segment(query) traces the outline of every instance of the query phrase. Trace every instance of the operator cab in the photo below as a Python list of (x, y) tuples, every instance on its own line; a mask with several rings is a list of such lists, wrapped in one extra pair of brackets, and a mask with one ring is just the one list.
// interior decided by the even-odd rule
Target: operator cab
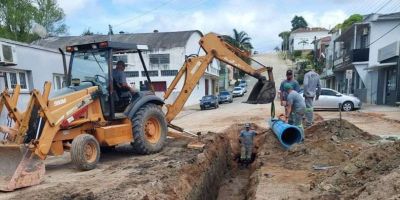
[[(66, 82), (67, 88), (62, 89), (65, 93), (72, 92), (70, 90), (77, 91), (94, 86), (98, 86), (99, 90), (98, 94), (100, 98), (102, 108), (104, 116), (110, 119), (115, 119), (124, 118), (123, 112), (129, 105), (148, 93), (139, 92), (133, 95), (129, 91), (123, 88), (113, 80), (113, 69), (118, 60), (113, 60), (114, 56), (129, 53), (137, 53), (141, 59), (143, 70), (147, 73), (147, 69), (142, 58), (142, 51), (148, 50), (147, 45), (140, 45), (110, 41), (102, 41), (104, 42), (99, 42), (69, 46), (66, 47), (66, 51), (72, 54), (71, 55)], [(149, 84), (151, 82), (149, 76), (147, 76)], [(149, 93), (154, 95), (154, 91)]]

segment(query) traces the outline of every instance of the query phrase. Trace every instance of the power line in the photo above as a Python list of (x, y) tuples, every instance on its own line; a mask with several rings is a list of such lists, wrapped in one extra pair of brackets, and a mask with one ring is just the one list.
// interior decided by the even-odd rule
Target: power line
[(392, 0), (388, 0), (383, 6), (378, 9), (375, 13), (377, 13), (389, 4)]
[(126, 23), (139, 19), (139, 18), (144, 16), (161, 8), (162, 7), (163, 7), (176, 0), (168, 0), (170, 1), (166, 1), (158, 6), (139, 15), (122, 22), (113, 26), (114, 28)]
[(376, 42), (391, 32), (395, 29), (400, 26), (400, 23), (398, 23), (398, 24), (388, 31), (383, 34), (378, 38), (369, 44), (368, 47), (369, 47)]

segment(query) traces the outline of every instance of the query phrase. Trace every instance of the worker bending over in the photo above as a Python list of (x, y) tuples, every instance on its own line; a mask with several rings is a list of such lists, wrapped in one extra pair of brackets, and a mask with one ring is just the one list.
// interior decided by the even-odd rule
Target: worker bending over
[(241, 155), (240, 159), (242, 163), (244, 163), (248, 164), (251, 162), (251, 158), (253, 149), (253, 141), (256, 134), (257, 133), (253, 130), (250, 130), (250, 125), (251, 124), (247, 123), (245, 125), (245, 130), (243, 130), (240, 132), (240, 136), (239, 140), (241, 144)]
[(284, 84), (284, 88), (287, 93), (288, 93), (287, 98), (287, 105), (288, 113), (286, 116), (286, 123), (299, 127), (301, 130), (303, 138), (304, 138), (304, 131), (302, 123), (302, 120), (305, 113), (305, 110), (306, 106), (304, 101), (300, 94), (298, 93), (294, 90), (293, 89), (291, 84)]
[(288, 93), (284, 90), (284, 84), (288, 83), (289, 84), (290, 84), (295, 91), (300, 92), (300, 87), (299, 83), (295, 80), (293, 75), (293, 71), (289, 69), (289, 70), (286, 71), (286, 79), (281, 82), (280, 87), (280, 96), (281, 106), (284, 106), (285, 108), (285, 115), (288, 115), (287, 110), (287, 106), (286, 101), (287, 103), (287, 97)]

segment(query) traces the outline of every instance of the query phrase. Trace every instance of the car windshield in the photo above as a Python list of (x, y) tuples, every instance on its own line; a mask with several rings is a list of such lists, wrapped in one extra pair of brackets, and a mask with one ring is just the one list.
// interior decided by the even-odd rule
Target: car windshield
[(96, 52), (78, 52), (73, 54), (73, 58), (71, 72), (71, 79), (75, 80), (79, 79), (80, 82), (85, 81), (97, 82), (100, 78), (102, 82), (108, 80), (108, 70), (107, 55), (108, 51), (98, 51)]
[(220, 92), (220, 95), (229, 95), (230, 93), (226, 91), (222, 91), (224, 92)]
[(242, 88), (240, 87), (235, 87), (234, 90), (237, 91), (242, 90)]

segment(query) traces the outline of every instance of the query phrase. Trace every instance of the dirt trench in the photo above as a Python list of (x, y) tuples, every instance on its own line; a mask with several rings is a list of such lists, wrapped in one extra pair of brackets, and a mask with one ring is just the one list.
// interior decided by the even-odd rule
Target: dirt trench
[(47, 165), (46, 181), (40, 185), (16, 191), (12, 193), (0, 193), (0, 199), (129, 199), (150, 200), (195, 199), (220, 200), (231, 199), (235, 200), (250, 199), (396, 199), (400, 198), (400, 141), (384, 142), (378, 137), (365, 132), (345, 120), (334, 119), (320, 122), (306, 130), (304, 143), (295, 145), (289, 150), (284, 149), (271, 131), (252, 124), (252, 128), (257, 132), (254, 148), (254, 162), (247, 167), (242, 167), (238, 161), (240, 151), (239, 134), (244, 124), (234, 124), (220, 133), (206, 133), (201, 140), (206, 144), (203, 150), (187, 149), (188, 140), (169, 139), (164, 150), (157, 154), (145, 156), (131, 155), (130, 149), (120, 148), (117, 152), (105, 153), (97, 169), (85, 172), (77, 172), (68, 161)]

